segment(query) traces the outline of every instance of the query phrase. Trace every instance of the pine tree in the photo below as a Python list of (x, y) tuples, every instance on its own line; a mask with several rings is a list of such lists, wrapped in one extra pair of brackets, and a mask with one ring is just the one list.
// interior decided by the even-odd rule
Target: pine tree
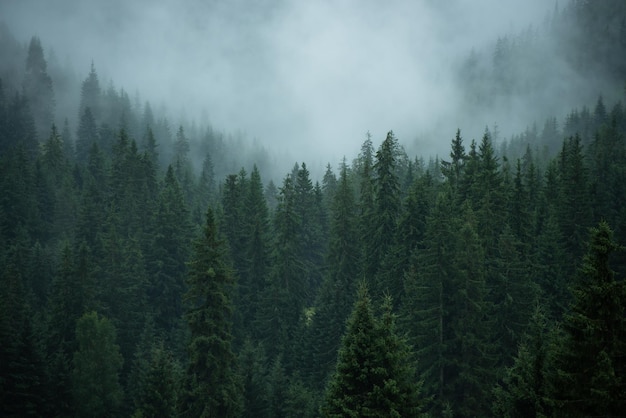
[(201, 236), (195, 241), (187, 278), (188, 290), (184, 297), (186, 307), (185, 318), (190, 329), (189, 355), (184, 396), (182, 406), (182, 413), (188, 416), (205, 417), (236, 417), (240, 415), (243, 405), (241, 396), (242, 388), (237, 372), (236, 358), (231, 347), (232, 308), (231, 295), (234, 284), (233, 272), (226, 262), (224, 242), (219, 239), (212, 211), (209, 207), (206, 216), (206, 223)]

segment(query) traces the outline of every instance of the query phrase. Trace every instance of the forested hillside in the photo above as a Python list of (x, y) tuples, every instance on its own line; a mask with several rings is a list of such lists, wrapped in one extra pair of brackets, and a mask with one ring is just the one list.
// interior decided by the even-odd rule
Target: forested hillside
[[(626, 79), (626, 9), (620, 1), (575, 1), (554, 16), (554, 39), (573, 39), (562, 52), (586, 76), (597, 74), (611, 91), (598, 91), (591, 103), (573, 103), (565, 120), (550, 114), (507, 140), (488, 127), (480, 139), (464, 138), (463, 127), (451, 126), (441, 137), (450, 145), (447, 156), (409, 155), (392, 130), (382, 139), (365, 134), (361, 148), (316, 180), (302, 160), (277, 183), (271, 180), (272, 158), (262, 149), (243, 155), (239, 141), (207, 124), (171, 124), (169, 115), (133, 101), (123, 89), (101, 84), (95, 64), (79, 79), (44, 58), (45, 39), (34, 37), (24, 46), (0, 25), (0, 415), (66, 417), (318, 417), (368, 416), (385, 417), (554, 417), (621, 416), (626, 408), (626, 128), (626, 110), (620, 100)], [(493, 65), (511, 65), (520, 71), (474, 72), (464, 94), (477, 106), (544, 86), (521, 69), (522, 57), (532, 55), (533, 45), (524, 43), (524, 56), (504, 38), (497, 42)]]

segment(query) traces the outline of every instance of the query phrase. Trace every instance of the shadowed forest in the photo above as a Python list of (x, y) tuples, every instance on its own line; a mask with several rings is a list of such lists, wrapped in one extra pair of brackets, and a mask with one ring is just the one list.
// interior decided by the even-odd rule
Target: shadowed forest
[[(550, 42), (539, 43), (534, 29), (496, 39), (492, 48), (472, 51), (456, 70), (468, 119), (505, 105), (518, 96), (527, 105), (555, 110), (506, 139), (498, 131), (506, 119), (486, 128), (479, 138), (465, 138), (462, 126), (447, 126), (438, 139), (450, 145), (444, 156), (411, 154), (391, 130), (381, 139), (364, 133), (361, 147), (315, 178), (305, 161), (285, 162), (261, 144), (250, 144), (207, 123), (180, 121), (99, 77), (96, 62), (79, 77), (45, 53), (46, 39), (17, 40), (0, 22), (0, 416), (70, 417), (554, 417), (621, 416), (626, 408), (626, 113), (623, 102), (626, 84), (626, 5), (621, 1), (578, 1), (556, 10), (540, 29)], [(576, 103), (567, 76), (588, 81), (594, 99)], [(570, 73), (548, 74), (546, 55), (558, 53), (545, 45), (556, 46)], [(550, 92), (573, 100), (562, 110)], [(276, 167), (294, 166), (279, 174)]]

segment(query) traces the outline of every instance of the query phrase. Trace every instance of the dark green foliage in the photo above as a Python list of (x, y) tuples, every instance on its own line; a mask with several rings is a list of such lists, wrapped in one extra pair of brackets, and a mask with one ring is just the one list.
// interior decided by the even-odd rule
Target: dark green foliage
[(244, 204), (241, 222), (244, 229), (241, 253), (244, 257), (239, 275), (239, 294), (237, 302), (240, 309), (242, 326), (246, 333), (250, 335), (256, 334), (253, 324), (257, 316), (257, 312), (268, 277), (270, 266), (270, 246), (269, 241), (270, 233), (269, 216), (267, 204), (263, 194), (263, 186), (260, 174), (256, 166), (251, 173), (246, 193), (242, 198)]
[[(622, 103), (612, 103), (622, 90), (626, 39), (625, 6), (618, 0), (599, 1), (572, 1), (539, 28), (497, 40), (493, 60), (477, 52), (468, 61), (463, 79), (473, 103), (505, 104), (503, 94), (545, 86), (535, 70), (542, 66), (532, 48), (555, 46), (586, 81), (606, 80), (604, 96), (571, 112), (562, 122), (550, 114), (505, 141), (496, 126), (466, 146), (457, 129), (448, 159), (407, 156), (391, 131), (377, 149), (368, 133), (358, 156), (334, 175), (331, 165), (296, 163), (279, 190), (272, 181), (280, 173), (258, 170), (285, 163), (260, 149), (247, 159), (244, 136), (219, 132), (204, 121), (171, 125), (172, 115), (110, 83), (102, 90), (93, 64), (82, 84), (51, 59), (48, 66), (40, 39), (18, 43), (0, 26), (0, 277), (0, 416), (191, 416), (312, 417), (348, 402), (347, 375), (369, 376), (374, 389), (360, 405), (387, 408), (379, 415), (418, 415), (411, 407), (416, 389), (425, 393), (418, 406), (437, 417), (619, 415), (624, 407), (623, 278), (626, 262), (614, 243), (626, 241), (626, 117)], [(375, 295), (389, 294), (382, 308), (368, 307), (371, 327), (351, 336), (345, 325), (353, 306), (356, 281), (367, 281)], [(340, 369), (346, 374), (329, 382), (344, 333), (346, 342), (362, 339), (359, 350), (385, 366), (375, 370), (345, 363), (345, 358), (358, 344), (341, 347)], [(211, 223), (192, 254), (192, 237), (203, 228), (207, 207), (214, 207), (224, 244)], [(587, 227), (600, 221), (589, 254), (583, 259)], [(607, 224), (615, 229), (615, 238), (606, 238)], [(568, 34), (557, 43), (550, 33)], [(53, 122), (65, 120), (61, 135)]]
[(311, 381), (315, 387), (323, 387), (330, 373), (334, 369), (337, 353), (345, 327), (345, 320), (349, 315), (355, 291), (354, 281), (358, 274), (359, 247), (357, 241), (358, 235), (356, 221), (354, 214), (356, 207), (351, 186), (348, 180), (347, 167), (343, 164), (336, 192), (333, 198), (329, 248), (327, 259), (327, 272), (318, 294), (311, 320), (307, 325), (307, 360), (304, 366), (310, 369)]
[(487, 287), (485, 271), (485, 253), (476, 230), (472, 212), (466, 207), (467, 212), (462, 221), (457, 237), (454, 260), (455, 274), (452, 279), (449, 306), (451, 312), (450, 323), (451, 339), (447, 344), (451, 360), (446, 372), (448, 382), (444, 388), (456, 414), (463, 416), (482, 416), (487, 413), (488, 406), (484, 402), (483, 388), (494, 380), (494, 363), (493, 348), (489, 343), (489, 335), (493, 325), (489, 323), (490, 305), (487, 300)]
[(296, 211), (296, 198), (294, 184), (291, 177), (287, 175), (280, 190), (279, 203), (275, 213), (274, 226), (274, 248), (272, 256), (273, 269), (269, 272), (269, 277), (258, 312), (258, 327), (268, 348), (268, 357), (273, 358), (281, 352), (285, 357), (285, 366), (291, 366), (293, 340), (310, 294), (310, 285), (301, 252), (302, 246), (299, 233), (302, 220)]
[(2, 289), (0, 293), (0, 359), (0, 415), (9, 417), (40, 416), (45, 415), (46, 388), (47, 378), (45, 371), (44, 354), (33, 318), (33, 313), (25, 298), (25, 291), (22, 284), (23, 279), (19, 268), (21, 253), (20, 248), (14, 247), (9, 250), (8, 258), (2, 260), (3, 267), (0, 273), (0, 285)]
[(523, 257), (519, 249), (521, 245), (515, 238), (511, 230), (505, 225), (497, 243), (497, 254), (493, 262), (496, 273), (491, 291), (490, 298), (493, 304), (493, 310), (494, 326), (491, 330), (494, 334), (495, 343), (498, 347), (497, 360), (501, 365), (509, 364), (511, 353), (515, 352), (521, 337), (526, 328), (532, 309), (538, 299), (538, 287), (531, 279), (529, 264)]
[(461, 136), (460, 129), (457, 129), (456, 135), (452, 142), (450, 155), (451, 161), (441, 161), (441, 169), (442, 173), (447, 179), (453, 190), (457, 190), (464, 171), (464, 167), (467, 157)]
[(561, 231), (565, 241), (565, 247), (569, 256), (579, 260), (583, 254), (586, 229), (590, 225), (591, 211), (588, 195), (588, 169), (585, 161), (580, 137), (576, 136), (565, 140), (558, 160), (559, 176), (559, 191), (557, 205), (558, 217), (561, 227)]
[(182, 296), (184, 292), (184, 278), (187, 271), (186, 262), (189, 255), (189, 248), (191, 240), (191, 227), (188, 220), (188, 213), (180, 187), (170, 166), (167, 171), (157, 203), (155, 215), (154, 229), (151, 234), (152, 238), (149, 255), (146, 256), (148, 278), (149, 276), (148, 301), (155, 313), (155, 322), (158, 328), (168, 333), (177, 327), (183, 311), (182, 304)]
[(427, 223), (422, 250), (413, 251), (411, 265), (404, 278), (405, 295), (402, 304), (402, 312), (401, 323), (409, 332), (410, 341), (415, 349), (419, 372), (424, 380), (424, 392), (426, 396), (434, 398), (433, 408), (443, 410), (444, 389), (449, 387), (447, 368), (451, 359), (448, 352), (452, 335), (450, 328), (451, 314), (450, 302), (452, 281), (456, 273), (454, 265), (450, 259), (456, 244), (456, 232), (460, 222), (452, 210), (452, 196), (449, 189), (439, 194)]
[(123, 397), (123, 392), (119, 380), (119, 372), (123, 363), (123, 359), (119, 351), (119, 347), (116, 343), (116, 334), (114, 326), (106, 317), (99, 316), (95, 311), (84, 314), (76, 323), (76, 337), (78, 348), (73, 357), (72, 380), (72, 390), (74, 398), (74, 408), (78, 417), (114, 417), (119, 415)]
[(242, 417), (258, 418), (269, 417), (269, 393), (268, 370), (267, 359), (261, 345), (254, 345), (250, 340), (246, 340), (241, 349), (238, 358), (243, 390), (243, 408)]
[(7, 137), (5, 149), (22, 149), (26, 154), (27, 158), (32, 160), (36, 157), (38, 150), (38, 140), (35, 121), (28, 99), (23, 94), (15, 93), (13, 100), (9, 103), (7, 113), (7, 122), (6, 133)]
[(516, 355), (512, 366), (506, 369), (502, 382), (495, 387), (494, 392), (495, 399), (493, 409), (495, 416), (508, 418), (543, 417), (550, 416), (551, 408), (548, 396), (550, 392), (549, 381), (551, 363), (550, 352), (552, 335), (550, 334), (548, 321), (542, 308), (538, 304), (530, 320), (529, 329), (523, 338)]
[(150, 360), (145, 371), (143, 386), (139, 396), (137, 411), (145, 418), (170, 417), (178, 417), (177, 409), (180, 379), (178, 366), (175, 362), (170, 352), (165, 348), (162, 343), (153, 347), (149, 356)]
[(186, 282), (188, 289), (184, 297), (186, 308), (185, 316), (190, 332), (190, 339), (188, 347), (189, 357), (185, 385), (185, 392), (182, 398), (181, 411), (184, 415), (202, 417), (235, 417), (240, 415), (243, 406), (241, 383), (237, 374), (236, 357), (231, 348), (232, 340), (232, 304), (231, 300), (234, 280), (231, 268), (226, 262), (224, 243), (219, 240), (212, 210), (208, 209), (202, 235), (195, 241)]
[(399, 217), (393, 244), (384, 256), (382, 264), (382, 271), (379, 275), (380, 281), (385, 284), (390, 295), (399, 303), (404, 292), (403, 276), (410, 269), (411, 256), (415, 251), (423, 249), (422, 243), (426, 229), (427, 221), (434, 194), (433, 180), (428, 172), (422, 177), (415, 180), (408, 190), (408, 195), (404, 200)]
[(379, 283), (378, 276), (380, 267), (386, 253), (392, 245), (396, 230), (397, 219), (399, 215), (401, 205), (400, 198), (399, 181), (396, 171), (396, 155), (398, 147), (398, 143), (391, 130), (376, 153), (376, 160), (373, 167), (375, 174), (374, 186), (375, 188), (373, 224), (366, 226), (372, 229), (372, 235), (370, 240), (366, 241), (366, 277), (377, 280), (373, 287), (380, 291), (385, 291), (390, 286), (383, 281)]
[(599, 226), (591, 229), (588, 251), (578, 272), (573, 287), (573, 300), (569, 309), (563, 320), (563, 334), (556, 350), (556, 373), (554, 400), (561, 416), (620, 415), (626, 406), (626, 386), (625, 382), (626, 370), (623, 361), (626, 337), (625, 309), (626, 291), (623, 280), (617, 280), (609, 265), (610, 258), (616, 250), (623, 250), (613, 239), (613, 233), (606, 222), (600, 222)]
[(396, 334), (390, 299), (385, 300), (382, 318), (375, 318), (367, 287), (363, 284), (359, 289), (356, 303), (347, 325), (347, 329), (340, 348), (336, 370), (328, 385), (321, 410), (322, 416), (333, 417), (355, 416), (364, 417), (395, 417), (418, 416), (419, 412), (418, 382), (411, 364), (409, 349), (405, 341)]

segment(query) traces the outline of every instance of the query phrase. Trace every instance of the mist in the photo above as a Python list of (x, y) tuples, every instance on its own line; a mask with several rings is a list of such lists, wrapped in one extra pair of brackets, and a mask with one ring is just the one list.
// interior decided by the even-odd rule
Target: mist
[[(105, 89), (109, 81), (174, 116), (172, 122), (207, 124), (231, 132), (236, 131), (266, 147), (271, 154), (290, 156), (285, 168), (300, 160), (317, 167), (355, 156), (368, 131), (378, 143), (392, 128), (402, 144), (419, 156), (446, 155), (455, 130), (460, 127), (466, 138), (478, 137), (486, 127), (497, 123), (502, 137), (517, 133), (541, 114), (559, 116), (570, 108), (572, 98), (545, 100), (532, 106), (515, 100), (484, 110), (471, 109), (463, 96), (457, 72), (472, 50), (489, 52), (500, 35), (515, 34), (546, 19), (556, 4), (542, 0), (484, 0), (479, 3), (466, 1), (329, 1), (306, 2), (271, 0), (257, 2), (235, 1), (147, 1), (11, 0), (0, 3), (0, 18), (17, 38), (25, 43), (33, 35), (41, 37), (45, 49), (55, 51), (60, 61), (69, 63), (81, 80), (86, 76), (93, 61)], [(566, 74), (568, 69), (562, 68), (557, 74)]]

